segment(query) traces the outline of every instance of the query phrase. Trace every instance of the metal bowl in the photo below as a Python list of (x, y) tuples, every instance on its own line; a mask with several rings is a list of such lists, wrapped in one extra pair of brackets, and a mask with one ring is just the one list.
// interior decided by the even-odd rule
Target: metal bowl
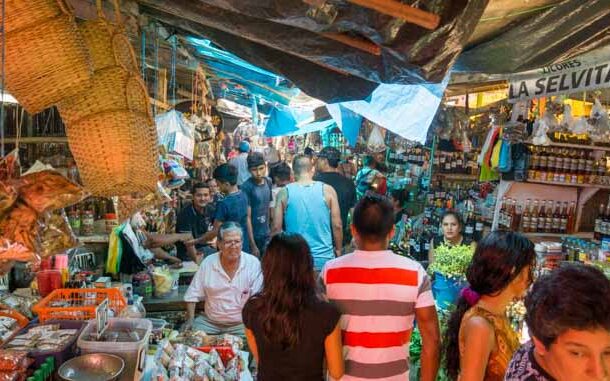
[(125, 363), (122, 358), (112, 354), (94, 353), (76, 357), (64, 363), (59, 369), (58, 373), (61, 379), (68, 381), (80, 381), (84, 380), (91, 381), (108, 381), (117, 380), (124, 369)]

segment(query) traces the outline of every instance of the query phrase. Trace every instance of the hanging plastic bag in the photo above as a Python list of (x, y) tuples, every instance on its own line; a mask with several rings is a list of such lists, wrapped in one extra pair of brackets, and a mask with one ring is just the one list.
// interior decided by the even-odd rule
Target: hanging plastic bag
[(512, 171), (512, 161), (511, 144), (505, 140), (501, 140), (501, 145), (498, 164), (497, 168), (499, 172), (506, 173)]
[(41, 250), (40, 254), (43, 258), (54, 255), (63, 253), (72, 248), (76, 247), (78, 243), (77, 239), (72, 230), (64, 210), (60, 210), (52, 213), (48, 212), (44, 213), (39, 220), (40, 226), (40, 230)]
[(17, 199), (18, 195), (16, 189), (11, 185), (0, 181), (0, 216), (9, 210), (13, 205)]
[(588, 122), (591, 127), (591, 136), (594, 141), (603, 141), (608, 142), (610, 137), (610, 123), (608, 113), (601, 104), (597, 97), (592, 108)]
[(367, 148), (372, 152), (381, 152), (385, 150), (386, 146), (384, 141), (384, 137), (379, 126), (374, 125), (373, 129), (371, 133), (367, 142)]
[(8, 240), (13, 243), (21, 244), (31, 252), (36, 253), (40, 252), (41, 247), (38, 227), (38, 216), (35, 210), (20, 202), (17, 202), (10, 212), (5, 215), (0, 221), (0, 229), (1, 237)]
[(82, 187), (70, 181), (58, 172), (51, 170), (36, 172), (22, 177), (15, 182), (19, 195), (24, 202), (38, 213), (42, 213), (46, 211), (51, 211), (68, 207), (84, 200), (88, 195)]
[(534, 129), (532, 141), (533, 145), (543, 145), (545, 146), (550, 144), (550, 140), (547, 134), (549, 129), (546, 119), (535, 120), (537, 121), (534, 124)]
[(585, 134), (589, 133), (591, 130), (591, 126), (588, 122), (586, 118), (582, 117), (578, 117), (575, 121), (572, 126), (571, 132), (574, 134), (578, 135)]
[(572, 110), (570, 105), (565, 103), (564, 107), (563, 118), (561, 122), (560, 127), (561, 131), (565, 131), (566, 132), (571, 131), (573, 126), (575, 122), (575, 120), (572, 114)]
[(0, 181), (4, 181), (8, 180), (17, 179), (21, 176), (21, 168), (19, 156), (17, 148), (0, 160)]

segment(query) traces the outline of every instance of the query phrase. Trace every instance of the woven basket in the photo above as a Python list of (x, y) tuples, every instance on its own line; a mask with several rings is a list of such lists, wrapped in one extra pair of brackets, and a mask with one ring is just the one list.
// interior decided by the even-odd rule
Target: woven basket
[(89, 90), (59, 103), (58, 108), (65, 124), (71, 150), (77, 163), (84, 185), (92, 194), (100, 196), (122, 195), (136, 192), (147, 193), (155, 191), (157, 179), (157, 134), (145, 85), (139, 75), (134, 51), (123, 32), (118, 2), (114, 0), (117, 23), (113, 24), (108, 21), (103, 13), (101, 0), (97, 0), (98, 19), (85, 22), (79, 26), (86, 42), (96, 69)]
[(83, 120), (77, 125), (73, 126), (67, 125), (66, 129), (71, 150), (79, 169), (82, 180), (88, 191), (97, 196), (123, 195), (135, 192), (147, 194), (155, 191), (158, 176), (157, 169), (157, 155), (156, 146), (148, 144), (140, 144), (140, 142), (148, 142), (156, 140), (156, 131), (148, 115), (124, 111), (116, 111), (97, 114)]
[[(70, 97), (86, 89), (92, 74), (91, 64), (84, 41), (78, 31), (72, 10), (61, 0), (37, 0), (31, 1), (11, 0), (6, 2), (6, 87), (9, 91), (29, 113), (34, 114), (52, 106), (63, 98)], [(29, 16), (25, 4), (31, 7)]]
[(65, 100), (58, 104), (58, 109), (65, 124), (72, 125), (79, 124), (80, 120), (91, 115), (112, 111), (131, 111), (151, 116), (150, 104), (145, 86), (138, 73), (128, 71), (118, 66), (111, 66), (104, 69), (96, 71), (93, 77), (91, 86), (89, 90), (77, 96)]
[(115, 15), (115, 23), (111, 23), (106, 17), (104, 13), (101, 0), (96, 0), (98, 19), (86, 21), (78, 26), (88, 47), (95, 71), (100, 70), (108, 67), (117, 65), (121, 66), (127, 70), (136, 72), (139, 70), (135, 53), (125, 33), (121, 20), (121, 16), (120, 7), (117, 0), (113, 0), (113, 4)]

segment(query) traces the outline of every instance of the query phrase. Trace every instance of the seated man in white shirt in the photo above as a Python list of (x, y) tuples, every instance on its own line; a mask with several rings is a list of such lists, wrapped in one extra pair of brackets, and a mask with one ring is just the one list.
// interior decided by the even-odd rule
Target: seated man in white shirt
[[(245, 337), (244, 326), (242, 320), (242, 309), (249, 298), (260, 291), (263, 279), (259, 260), (254, 256), (241, 251), (242, 245), (242, 230), (239, 224), (234, 222), (225, 222), (220, 228), (217, 239), (219, 252), (211, 255), (203, 260), (186, 293), (184, 299), (187, 303), (187, 321), (184, 327), (203, 331), (210, 335), (229, 334)], [(195, 319), (195, 310), (196, 304), (201, 301), (205, 301), (204, 313)]]

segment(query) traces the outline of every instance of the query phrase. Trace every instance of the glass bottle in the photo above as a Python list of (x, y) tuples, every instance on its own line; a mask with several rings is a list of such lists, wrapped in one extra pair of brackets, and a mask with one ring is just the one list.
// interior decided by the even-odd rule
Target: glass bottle
[(545, 232), (546, 226), (546, 212), (545, 210), (546, 202), (547, 201), (543, 200), (540, 203), (540, 209), (538, 215), (537, 232), (541, 232), (539, 233)]
[(567, 234), (568, 213), (568, 203), (564, 201), (561, 214), (560, 233), (563, 234)]
[(552, 220), (552, 232), (555, 233), (560, 233), (561, 227), (561, 202), (557, 201), (554, 208)]
[(528, 199), (526, 201), (524, 210), (522, 216), (522, 226), (521, 230), (526, 233), (530, 232), (530, 228), (531, 214), (530, 216), (531, 201), (532, 200)]
[(530, 223), (529, 232), (534, 233), (538, 232), (538, 222), (539, 206), (539, 202), (536, 198), (533, 203), (533, 207), (532, 211), (530, 215)]
[(547, 201), (546, 212), (545, 227), (544, 231), (547, 233), (552, 233), (553, 231), (553, 216), (554, 218), (553, 209), (553, 203), (552, 199)]

